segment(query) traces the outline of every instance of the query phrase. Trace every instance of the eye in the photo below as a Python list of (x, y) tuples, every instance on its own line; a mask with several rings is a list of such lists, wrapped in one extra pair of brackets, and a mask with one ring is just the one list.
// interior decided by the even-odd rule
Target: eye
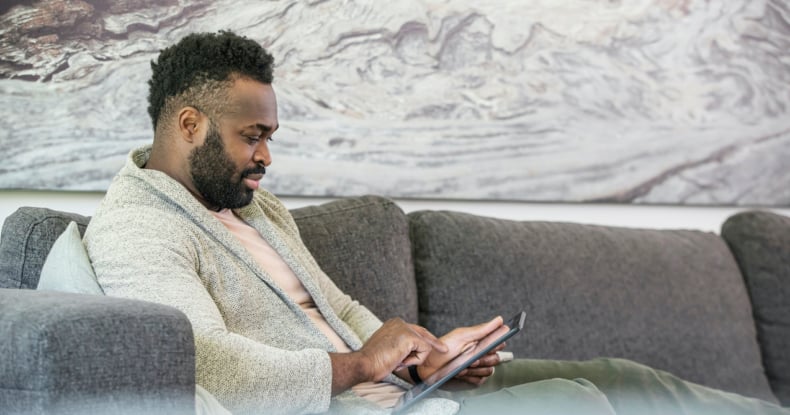
[(259, 136), (245, 136), (246, 139), (251, 143), (256, 143), (260, 141), (261, 137)]
[(274, 137), (270, 137), (272, 136), (266, 138), (268, 139), (265, 139), (269, 142), (273, 142), (274, 141)]

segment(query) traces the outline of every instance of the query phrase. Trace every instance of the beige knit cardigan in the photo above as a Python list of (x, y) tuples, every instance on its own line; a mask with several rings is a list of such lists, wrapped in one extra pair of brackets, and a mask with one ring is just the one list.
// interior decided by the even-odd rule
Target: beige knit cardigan
[[(318, 413), (327, 411), (349, 413), (379, 413), (386, 412), (349, 392), (331, 398), (331, 366), (328, 352), (335, 349), (298, 305), (281, 290), (230, 232), (178, 182), (162, 172), (142, 168), (150, 156), (150, 145), (131, 152), (124, 167), (114, 179), (103, 201), (89, 224), (84, 240), (99, 283), (107, 295), (150, 301), (172, 306), (184, 312), (192, 324), (196, 345), (196, 382), (215, 395), (224, 406), (235, 413)], [(292, 216), (276, 197), (264, 190), (257, 190), (251, 204), (234, 212), (259, 231), (297, 275), (330, 325), (354, 351), (383, 323), (367, 309), (339, 290), (319, 267), (302, 242)], [(455, 403), (442, 399), (422, 405), (422, 411), (434, 413), (453, 413), (457, 407)], [(404, 381), (392, 376), (386, 380), (407, 387)]]

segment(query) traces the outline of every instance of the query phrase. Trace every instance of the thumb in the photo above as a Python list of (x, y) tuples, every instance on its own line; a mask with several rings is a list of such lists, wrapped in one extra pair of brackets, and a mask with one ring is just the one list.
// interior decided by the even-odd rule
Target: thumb
[(482, 323), (474, 326), (468, 327), (465, 331), (464, 336), (468, 341), (473, 341), (481, 339), (487, 335), (503, 325), (505, 320), (500, 316), (498, 316), (493, 319), (487, 322)]

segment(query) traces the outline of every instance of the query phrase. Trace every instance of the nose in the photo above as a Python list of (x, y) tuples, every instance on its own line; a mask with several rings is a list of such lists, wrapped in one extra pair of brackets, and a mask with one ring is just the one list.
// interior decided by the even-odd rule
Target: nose
[(257, 147), (253, 156), (253, 161), (256, 163), (262, 163), (266, 167), (272, 164), (272, 159), (271, 154), (269, 150), (267, 140), (262, 140)]

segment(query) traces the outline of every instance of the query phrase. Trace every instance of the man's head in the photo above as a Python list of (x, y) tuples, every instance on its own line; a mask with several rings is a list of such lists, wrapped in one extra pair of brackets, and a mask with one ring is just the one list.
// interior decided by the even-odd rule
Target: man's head
[(267, 142), (278, 126), (275, 94), (271, 87), (273, 58), (256, 42), (229, 32), (191, 34), (162, 52), (152, 64), (153, 73), (150, 81), (149, 108), (155, 131), (154, 147), (146, 168), (161, 170), (180, 182), (206, 206), (213, 209), (241, 207), (249, 203), (266, 166), (271, 163)]
[(220, 110), (227, 99), (226, 95), (228, 84), (240, 77), (252, 79), (264, 84), (272, 84), (273, 57), (255, 41), (224, 31), (217, 33), (197, 33), (186, 36), (176, 44), (161, 51), (156, 61), (151, 62), (152, 76), (149, 82), (149, 112), (156, 133), (161, 120), (173, 116), (175, 111), (186, 105), (191, 105), (209, 114)]

